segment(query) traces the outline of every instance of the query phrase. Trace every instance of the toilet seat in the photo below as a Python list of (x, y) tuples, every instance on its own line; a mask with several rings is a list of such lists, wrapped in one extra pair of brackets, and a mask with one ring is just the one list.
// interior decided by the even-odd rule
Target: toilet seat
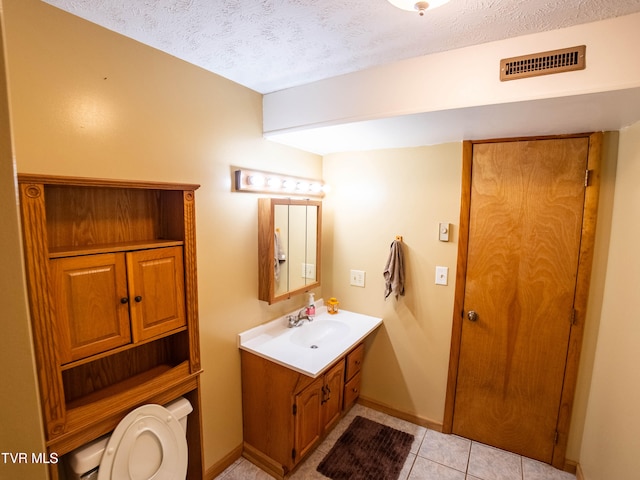
[(173, 415), (161, 405), (148, 404), (131, 411), (118, 425), (109, 439), (99, 467), (97, 480), (168, 480), (185, 479), (188, 461), (188, 448), (184, 429)]

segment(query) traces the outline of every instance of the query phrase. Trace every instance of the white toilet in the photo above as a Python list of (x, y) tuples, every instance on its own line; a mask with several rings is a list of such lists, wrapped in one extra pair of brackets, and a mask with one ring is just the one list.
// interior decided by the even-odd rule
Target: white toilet
[(68, 462), (71, 478), (75, 480), (177, 480), (186, 478), (188, 455), (186, 435), (187, 416), (193, 409), (188, 400), (181, 397), (164, 406), (153, 404), (144, 405), (128, 413), (111, 434), (95, 440), (75, 450), (68, 455)]

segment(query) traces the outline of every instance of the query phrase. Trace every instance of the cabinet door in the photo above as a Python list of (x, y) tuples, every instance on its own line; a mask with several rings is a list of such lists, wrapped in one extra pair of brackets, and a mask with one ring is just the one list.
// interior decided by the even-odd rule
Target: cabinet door
[(339, 419), (342, 411), (344, 380), (344, 361), (342, 361), (325, 374), (323, 417), (323, 429), (330, 429)]
[(156, 249), (136, 251), (127, 253), (128, 284), (129, 285), (131, 322), (134, 342), (138, 342), (181, 327), (186, 325), (184, 290), (184, 277), (182, 247), (168, 247)]
[(296, 453), (294, 461), (297, 462), (306, 455), (307, 451), (312, 447), (319, 438), (322, 433), (323, 427), (323, 417), (322, 413), (324, 390), (324, 377), (320, 377), (295, 397), (296, 412), (295, 421), (295, 443), (294, 448)]
[(59, 358), (62, 364), (103, 352), (130, 342), (131, 338), (129, 323), (125, 260), (123, 254), (101, 254), (55, 259), (51, 260), (51, 272), (52, 294), (55, 313)]

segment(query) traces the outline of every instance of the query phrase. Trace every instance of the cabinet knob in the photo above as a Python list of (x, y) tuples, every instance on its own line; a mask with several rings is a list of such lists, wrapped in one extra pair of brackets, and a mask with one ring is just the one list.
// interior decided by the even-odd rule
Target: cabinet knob
[(120, 300), (121, 304), (127, 304), (129, 301), (130, 300), (126, 297), (122, 297)]
[(142, 297), (141, 296), (137, 296), (133, 299), (138, 303), (142, 301)]

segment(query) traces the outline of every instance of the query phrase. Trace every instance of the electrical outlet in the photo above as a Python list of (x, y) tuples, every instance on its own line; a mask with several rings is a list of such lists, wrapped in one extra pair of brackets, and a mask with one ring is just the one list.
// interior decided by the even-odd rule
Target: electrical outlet
[(435, 283), (439, 285), (447, 285), (448, 283), (448, 267), (440, 266), (436, 266), (436, 270)]
[(350, 273), (350, 285), (361, 287), (365, 287), (365, 271), (357, 270), (351, 270)]

